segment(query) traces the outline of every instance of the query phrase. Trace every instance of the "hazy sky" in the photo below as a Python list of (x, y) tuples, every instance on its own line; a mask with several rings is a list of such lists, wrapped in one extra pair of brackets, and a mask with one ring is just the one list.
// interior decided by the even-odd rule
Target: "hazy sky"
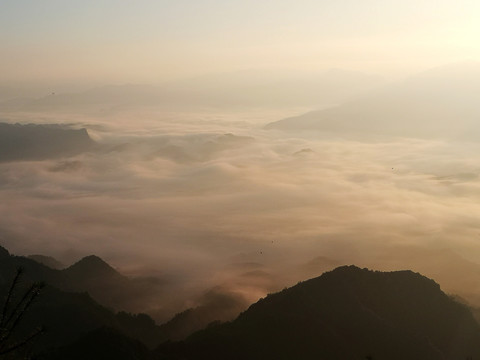
[(476, 40), (480, 30), (480, 2), (468, 0), (361, 0), (322, 1), (318, 0), (174, 0), (82, 0), (1, 0), (0, 5), (0, 46), (2, 53), (0, 60), (0, 78), (3, 82), (39, 80), (45, 81), (154, 82), (168, 78), (185, 77), (204, 73), (252, 68), (283, 68), (309, 70), (319, 70), (332, 67), (385, 73), (393, 70), (403, 72), (425, 68), (455, 61), (480, 59), (480, 43)]

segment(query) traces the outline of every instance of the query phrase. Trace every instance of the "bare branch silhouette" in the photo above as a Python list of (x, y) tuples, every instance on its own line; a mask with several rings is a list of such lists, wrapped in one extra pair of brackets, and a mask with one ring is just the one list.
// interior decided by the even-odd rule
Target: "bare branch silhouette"
[(19, 324), (26, 313), (45, 286), (45, 284), (40, 282), (33, 283), (23, 294), (23, 295), (15, 304), (15, 293), (17, 290), (24, 270), (20, 266), (16, 271), (14, 278), (7, 294), (5, 302), (3, 306), (0, 322), (0, 355), (10, 353), (24, 346), (32, 340), (40, 335), (44, 332), (44, 328), (40, 327), (35, 330), (29, 335), (22, 339), (12, 343), (9, 342), (10, 337), (13, 335)]

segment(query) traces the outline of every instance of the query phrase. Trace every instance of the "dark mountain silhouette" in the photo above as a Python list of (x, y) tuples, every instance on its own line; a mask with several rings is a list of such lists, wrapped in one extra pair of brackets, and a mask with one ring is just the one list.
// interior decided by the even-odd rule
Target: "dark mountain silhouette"
[(25, 257), (12, 255), (4, 248), (0, 246), (0, 285), (5, 286), (11, 279), (11, 274), (14, 274), (16, 269), (19, 267), (23, 268), (28, 276), (29, 281), (36, 282), (44, 281), (59, 288), (67, 288), (69, 281), (62, 272), (51, 268), (34, 260)]
[[(34, 282), (44, 281), (48, 285), (42, 297), (46, 310), (41, 312), (48, 318), (50, 314), (52, 319), (57, 318), (61, 321), (66, 321), (69, 315), (58, 317), (53, 314), (64, 306), (66, 310), (81, 314), (80, 309), (74, 310), (77, 305), (88, 313), (80, 317), (91, 325), (73, 330), (73, 334), (92, 330), (99, 326), (111, 326), (117, 322), (125, 324), (130, 323), (126, 328), (144, 328), (136, 334), (140, 336), (143, 341), (152, 346), (158, 343), (157, 339), (165, 332), (160, 332), (153, 320), (146, 315), (134, 316), (124, 312), (115, 315), (113, 310), (127, 310), (119, 306), (147, 294), (151, 297), (155, 297), (157, 289), (151, 287), (153, 281), (147, 282), (143, 279), (130, 279), (120, 274), (101, 259), (95, 256), (89, 256), (81, 260), (65, 270), (55, 270), (34, 260), (25, 257), (12, 255), (5, 249), (0, 246), (0, 287), (5, 291), (17, 268), (21, 266), (24, 270), (26, 284)], [(92, 320), (88, 320), (95, 311), (101, 307), (102, 321)], [(54, 300), (55, 296), (68, 304), (59, 305), (58, 301)], [(104, 308), (97, 303), (98, 302), (109, 307), (111, 309)], [(53, 328), (60, 328), (54, 324)], [(135, 321), (130, 321), (133, 316)]]
[(402, 271), (386, 273), (372, 271), (351, 266), (345, 266), (267, 297), (254, 304), (233, 322), (212, 326), (189, 337), (186, 341), (178, 343), (165, 343), (156, 350), (159, 359), (355, 359), (364, 359), (369, 356), (373, 359), (465, 359), (471, 356), (475, 358), (480, 356), (480, 328), (468, 309), (443, 293), (434, 281), (410, 271)]
[(34, 347), (35, 353), (41, 353), (49, 349), (68, 345), (76, 341), (83, 335), (102, 327), (109, 327), (125, 337), (129, 337), (151, 347), (158, 346), (159, 330), (151, 318), (144, 314), (136, 315), (125, 313), (115, 313), (94, 301), (88, 294), (70, 293), (61, 291), (48, 285), (41, 293), (36, 302), (31, 308), (23, 319), (15, 336), (21, 338), (29, 335), (33, 328), (42, 325), (46, 328), (45, 333), (36, 340)]
[(418, 245), (403, 245), (382, 249), (378, 249), (374, 252), (370, 252), (368, 257), (362, 259), (345, 257), (336, 259), (323, 256), (318, 256), (297, 268), (299, 278), (310, 278), (324, 272), (329, 271), (345, 263), (361, 262), (362, 267), (373, 268), (383, 271), (393, 271), (400, 268), (406, 268), (424, 275), (437, 281), (445, 292), (459, 296), (473, 306), (480, 306), (480, 264), (467, 259), (463, 256), (448, 248), (435, 248)]
[(0, 123), (0, 162), (20, 160), (39, 160), (51, 158), (58, 158), (72, 156), (92, 149), (95, 143), (89, 136), (86, 129), (73, 129), (58, 125), (43, 125), (29, 124), (25, 125), (17, 124)]
[[(131, 338), (130, 343), (135, 344), (141, 341), (144, 345), (139, 348), (142, 349), (146, 346), (154, 347), (159, 345), (162, 332), (152, 319), (148, 315), (142, 314), (133, 315), (125, 312), (117, 313), (97, 303), (87, 292), (77, 293), (60, 290), (47, 281), (47, 286), (42, 289), (40, 294), (28, 310), (17, 327), (10, 341), (14, 343), (19, 339), (27, 338), (33, 330), (42, 325), (45, 329), (44, 333), (36, 338), (34, 343), (22, 349), (33, 354), (42, 354), (51, 349), (67, 346), (77, 341), (84, 335), (103, 327), (107, 327), (113, 329), (121, 339)], [(14, 292), (14, 303), (17, 303), (24, 292), (34, 282), (42, 278), (59, 282), (64, 281), (68, 284), (71, 280), (64, 276), (63, 272), (51, 269), (30, 259), (9, 255), (5, 249), (0, 248), (0, 289), (1, 309), (9, 287), (19, 265), (24, 269), (22, 278)], [(129, 357), (133, 360), (137, 357)], [(24, 354), (15, 354), (19, 356)]]
[[(44, 281), (56, 290), (63, 292), (88, 294), (91, 300), (99, 303), (115, 311), (122, 311), (117, 315), (123, 324), (129, 324), (131, 316), (125, 310), (131, 312), (148, 312), (144, 305), (157, 302), (157, 298), (163, 294), (164, 281), (156, 278), (129, 278), (121, 274), (98, 256), (92, 255), (83, 258), (69, 267), (62, 270), (54, 270), (48, 263), (54, 259), (46, 256), (32, 256), (26, 257), (10, 255), (6, 249), (0, 247), (0, 284), (6, 285), (17, 267), (22, 266), (30, 281)], [(135, 321), (131, 324), (131, 328), (137, 328), (137, 336), (150, 346), (156, 345), (165, 340), (180, 340), (194, 332), (203, 328), (213, 321), (232, 319), (248, 306), (244, 299), (227, 292), (210, 290), (201, 298), (201, 305), (184, 311), (178, 314), (165, 324), (158, 326), (147, 316), (141, 317), (135, 316)], [(140, 321), (142, 330), (138, 330)], [(43, 263), (46, 258), (47, 265)]]
[(39, 356), (37, 360), (63, 360), (67, 359), (72, 360), (100, 359), (105, 360), (147, 360), (152, 359), (151, 353), (142, 343), (126, 336), (113, 329), (104, 327), (93, 331), (86, 334), (70, 345), (53, 350), (51, 352)]
[(21, 266), (25, 269), (32, 281), (44, 281), (61, 290), (71, 292), (88, 292), (91, 297), (100, 303), (117, 311), (142, 312), (150, 310), (145, 308), (145, 303), (152, 304), (164, 290), (165, 283), (162, 279), (141, 277), (137, 278), (130, 278), (122, 275), (100, 258), (96, 256), (88, 256), (69, 267), (59, 270), (45, 264), (37, 258), (28, 258), (20, 256), (10, 256), (7, 250), (0, 247), (0, 259), (3, 253), (4, 261), (0, 261), (0, 280), (8, 281), (8, 278), (3, 278), (3, 274), (13, 271), (16, 267)]
[(268, 124), (266, 128), (293, 131), (316, 131), (344, 136), (352, 136), (356, 138), (385, 136), (431, 138), (448, 138), (478, 140), (477, 131), (478, 119), (480, 115), (478, 104), (480, 97), (480, 64), (472, 63), (447, 66), (422, 73), (403, 82), (375, 91), (364, 97), (333, 107), (324, 110), (314, 111), (296, 117), (292, 117)]
[(182, 340), (194, 332), (202, 329), (214, 321), (222, 322), (236, 318), (240, 312), (246, 309), (250, 304), (244, 299), (235, 294), (224, 291), (221, 289), (210, 289), (202, 298), (202, 304), (184, 311), (175, 315), (171, 320), (159, 326), (161, 332), (160, 341), (175, 340)]
[[(86, 291), (102, 304), (107, 304), (118, 310), (128, 308), (130, 304), (135, 301), (134, 297), (139, 297), (139, 303), (138, 310), (140, 311), (142, 296), (154, 298), (155, 292), (155, 285), (161, 287), (163, 283), (159, 284), (147, 278), (129, 279), (119, 273), (99, 257), (92, 255), (82, 259), (62, 272), (71, 284), (67, 289), (71, 291)], [(151, 341), (181, 340), (196, 331), (202, 329), (213, 321), (222, 320), (230, 320), (234, 318), (249, 305), (244, 299), (227, 292), (211, 289), (200, 299), (202, 304), (196, 307), (190, 308), (176, 315), (169, 321), (159, 326), (156, 339)], [(149, 289), (152, 293), (148, 293)]]
[(0, 246), (0, 259), (2, 259), (10, 257), (10, 254), (8, 250)]
[[(188, 317), (180, 315), (167, 326), (159, 327), (148, 315), (142, 314), (133, 315), (124, 311), (117, 313), (99, 304), (85, 290), (103, 292), (96, 297), (110, 299), (115, 292), (119, 297), (137, 297), (139, 285), (122, 275), (97, 256), (87, 256), (63, 271), (55, 270), (30, 258), (12, 255), (5, 249), (0, 246), (0, 299), (4, 299), (8, 288), (17, 268), (21, 266), (24, 270), (21, 288), (17, 289), (16, 293), (20, 294), (33, 282), (45, 280), (47, 285), (16, 330), (13, 341), (27, 337), (34, 328), (43, 325), (47, 330), (28, 350), (35, 354), (41, 354), (41, 358), (79, 358), (72, 356), (62, 357), (70, 351), (87, 356), (98, 347), (98, 354), (106, 353), (117, 354), (118, 349), (124, 349), (125, 359), (143, 359), (148, 347), (153, 348), (166, 339), (183, 337), (203, 327), (210, 322), (214, 305), (219, 302), (234, 302), (238, 299), (225, 299), (217, 294), (217, 302), (212, 301), (200, 307), (187, 311)], [(103, 327), (110, 328), (107, 332), (97, 330)], [(77, 347), (84, 347), (84, 352), (79, 352)], [(141, 279), (142, 286), (148, 284)]]
[[(351, 266), (344, 266), (267, 297), (252, 305), (235, 320), (227, 323), (213, 323), (180, 342), (165, 342), (154, 351), (148, 350), (166, 339), (179, 339), (207, 322), (202, 317), (211, 310), (206, 306), (186, 311), (162, 326), (157, 326), (149, 316), (143, 314), (133, 315), (125, 312), (115, 313), (99, 304), (86, 293), (66, 292), (48, 283), (21, 323), (15, 336), (22, 339), (38, 325), (46, 326), (47, 331), (26, 349), (40, 359), (177, 359), (364, 359), (369, 356), (373, 359), (463, 359), (480, 357), (480, 327), (473, 317), (470, 309), (447, 296), (434, 281), (412, 271), (378, 272)], [(70, 282), (83, 282), (88, 285), (86, 278), (98, 276), (105, 279), (128, 280), (97, 256), (89, 256), (62, 271), (52, 269), (31, 259), (12, 255), (0, 246), (0, 299), (4, 297), (17, 266), (24, 267), (25, 278), (20, 285), (24, 288), (34, 281), (50, 279), (66, 287), (75, 287)], [(217, 294), (211, 304), (236, 301)]]
[(124, 310), (132, 312), (144, 312), (150, 310), (145, 308), (145, 304), (153, 304), (159, 296), (164, 293), (165, 281), (159, 278), (147, 277), (130, 278), (121, 274), (100, 258), (96, 256), (92, 255), (84, 258), (66, 269), (62, 270), (62, 275), (68, 279), (68, 286), (61, 288), (66, 290), (80, 292), (86, 291), (97, 301), (116, 310)]
[(128, 280), (103, 260), (99, 257), (94, 255), (90, 255), (83, 258), (79, 261), (64, 270), (64, 272), (68, 277), (76, 282), (83, 283), (87, 282), (92, 277), (102, 278), (106, 278), (119, 281)]
[[(52, 287), (62, 291), (77, 293), (86, 293), (95, 301), (115, 311), (123, 311), (119, 314), (128, 314), (124, 311), (133, 312), (149, 312), (145, 304), (158, 303), (158, 297), (164, 293), (164, 283), (161, 279), (148, 277), (130, 278), (124, 276), (99, 257), (92, 255), (85, 257), (69, 267), (58, 271), (42, 261), (46, 258), (50, 262), (52, 258), (44, 256), (23, 257), (10, 255), (6, 249), (0, 247), (0, 284), (6, 285), (17, 267), (23, 267), (30, 282), (44, 281)], [(226, 293), (210, 291), (202, 300), (202, 305), (185, 311), (175, 316), (172, 320), (154, 330), (155, 324), (150, 318), (151, 325), (146, 321), (143, 327), (151, 329), (144, 334), (141, 334), (143, 340), (150, 344), (155, 344), (170, 339), (182, 339), (195, 331), (203, 328), (211, 322), (220, 319), (232, 319), (248, 306), (244, 301), (237, 297)], [(123, 322), (129, 322), (126, 317)], [(156, 337), (151, 336), (154, 332)]]
[(480, 272), (480, 264), (471, 261), (450, 249), (428, 249), (418, 246), (405, 246), (395, 248), (395, 251), (387, 250), (381, 252), (375, 257), (372, 256), (371, 263), (374, 263), (378, 269), (387, 270), (397, 269), (401, 267), (410, 269), (421, 273), (430, 278), (436, 279), (440, 283), (444, 291), (460, 296), (468, 301), (470, 305), (480, 306)]
[(61, 272), (69, 281), (70, 286), (66, 288), (71, 291), (86, 291), (99, 302), (107, 305), (119, 310), (124, 310), (129, 308), (128, 303), (135, 300), (131, 298), (136, 296), (140, 297), (145, 296), (144, 292), (149, 289), (142, 289), (136, 284), (135, 280), (132, 280), (122, 275), (99, 257), (92, 255), (84, 258)]

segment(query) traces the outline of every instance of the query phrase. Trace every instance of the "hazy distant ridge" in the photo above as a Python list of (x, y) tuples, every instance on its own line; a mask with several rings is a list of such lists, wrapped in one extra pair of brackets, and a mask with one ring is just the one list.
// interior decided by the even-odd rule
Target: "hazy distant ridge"
[(323, 110), (309, 112), (305, 114), (277, 121), (267, 125), (266, 129), (278, 129), (288, 131), (316, 131), (343, 136), (357, 136), (373, 135), (403, 137), (432, 138), (448, 138), (478, 140), (478, 120), (480, 116), (480, 64), (457, 64), (431, 70), (417, 75), (405, 81), (375, 91), (354, 101), (350, 101), (334, 107)]
[(56, 158), (74, 155), (91, 149), (94, 145), (94, 141), (90, 138), (86, 129), (73, 129), (57, 125), (43, 125), (29, 124), (25, 125), (19, 124), (0, 123), (0, 161), (29, 160), (40, 160), (50, 158)]
[(384, 82), (381, 77), (352, 71), (333, 69), (328, 71), (307, 73), (282, 71), (248, 70), (227, 73), (213, 74), (155, 85), (137, 84), (130, 84), (101, 86), (78, 92), (60, 92), (34, 98), (27, 91), (24, 95), (18, 90), (8, 92), (17, 96), (2, 97), (0, 91), (0, 107), (4, 111), (91, 111), (103, 112), (134, 107), (145, 107), (176, 108), (180, 109), (209, 107), (230, 109), (234, 108), (302, 106), (314, 106), (320, 104), (335, 104), (378, 87)]

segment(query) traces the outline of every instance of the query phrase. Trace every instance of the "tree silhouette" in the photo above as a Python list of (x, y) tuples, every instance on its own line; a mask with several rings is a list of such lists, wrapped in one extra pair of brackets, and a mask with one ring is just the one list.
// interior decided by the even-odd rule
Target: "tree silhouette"
[(0, 356), (13, 352), (24, 346), (45, 331), (43, 327), (37, 327), (28, 335), (16, 341), (11, 341), (11, 338), (22, 319), (29, 309), (44, 287), (44, 283), (38, 282), (33, 283), (25, 290), (21, 296), (17, 297), (16, 294), (19, 288), (21, 279), (24, 271), (20, 266), (17, 270), (7, 294), (1, 313), (0, 324)]

